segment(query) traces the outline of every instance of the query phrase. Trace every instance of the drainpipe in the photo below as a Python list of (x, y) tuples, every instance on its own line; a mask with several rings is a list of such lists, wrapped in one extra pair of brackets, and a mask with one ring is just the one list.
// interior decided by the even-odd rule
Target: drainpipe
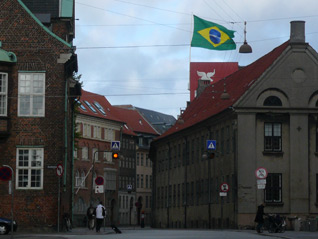
[(73, 102), (72, 105), (72, 143), (71, 160), (71, 195), (71, 221), (74, 221), (73, 215), (74, 211), (73, 208), (74, 210), (74, 152), (75, 144), (74, 146), (75, 140), (75, 119), (74, 115), (75, 115), (74, 109), (75, 105), (75, 102)]
[(66, 190), (66, 182), (67, 170), (68, 152), (68, 134), (67, 136), (68, 128), (67, 122), (68, 104), (68, 81), (66, 78), (65, 85), (65, 113), (64, 111), (65, 116), (65, 120), (64, 124), (65, 124), (64, 132), (65, 140), (64, 138), (65, 143), (64, 147), (65, 153), (64, 151), (65, 156), (64, 161), (64, 174), (63, 185), (64, 193)]

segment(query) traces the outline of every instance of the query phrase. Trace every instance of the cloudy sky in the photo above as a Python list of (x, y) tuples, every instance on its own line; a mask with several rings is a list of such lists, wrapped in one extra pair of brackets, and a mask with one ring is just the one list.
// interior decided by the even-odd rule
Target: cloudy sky
[[(76, 38), (74, 43), (77, 48), (79, 68), (85, 90), (106, 96), (112, 105), (125, 104), (131, 104), (135, 106), (177, 116), (189, 100), (189, 62), (238, 62), (240, 66), (248, 65), (290, 38), (290, 21), (297, 20), (305, 20), (306, 41), (317, 51), (318, 47), (318, 0), (312, 0), (211, 0), (76, 0)], [(238, 49), (230, 51), (216, 51), (200, 48), (190, 48), (192, 33), (193, 14), (199, 17), (222, 25), (229, 29), (236, 31), (234, 40)], [(247, 42), (253, 47), (253, 54), (240, 54), (238, 50), (244, 40), (244, 21), (247, 21)]]

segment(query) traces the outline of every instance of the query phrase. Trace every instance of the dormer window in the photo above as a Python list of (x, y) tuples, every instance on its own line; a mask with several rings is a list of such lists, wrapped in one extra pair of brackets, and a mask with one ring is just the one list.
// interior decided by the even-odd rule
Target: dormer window
[(266, 98), (263, 105), (266, 106), (282, 106), (282, 103), (280, 99), (276, 96), (270, 96)]
[(97, 113), (97, 111), (95, 109), (88, 101), (84, 100), (85, 104), (95, 113)]
[(76, 100), (76, 101), (79, 106), (83, 111), (87, 111), (84, 105), (78, 100)]
[(0, 73), (0, 116), (7, 116), (7, 100), (8, 96), (7, 94), (8, 88), (7, 90), (8, 82), (8, 75), (5, 73)]
[(141, 118), (139, 121), (140, 126), (141, 125), (143, 125), (142, 122)]
[(95, 101), (94, 104), (99, 111), (105, 116), (106, 116), (106, 113), (104, 109), (99, 103)]

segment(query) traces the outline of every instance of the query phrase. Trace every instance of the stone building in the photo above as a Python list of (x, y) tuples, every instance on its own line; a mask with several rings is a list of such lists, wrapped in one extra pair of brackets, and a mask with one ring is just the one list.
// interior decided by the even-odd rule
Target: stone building
[[(70, 10), (68, 17), (61, 14), (55, 17), (56, 26), (50, 29), (45, 26), (21, 0), (1, 0), (0, 5), (0, 39), (1, 45), (0, 56), (0, 165), (7, 165), (13, 169), (13, 188), (14, 192), (13, 211), (20, 228), (38, 228), (43, 229), (56, 228), (64, 213), (70, 213), (72, 209), (72, 196), (71, 192), (72, 184), (72, 120), (74, 100), (81, 92), (80, 84), (74, 80), (73, 73), (77, 71), (77, 58), (72, 46), (73, 34), (73, 29), (68, 23), (74, 22), (73, 1), (68, 1), (67, 9)], [(8, 182), (0, 182), (0, 215), (4, 217), (10, 217), (12, 199), (8, 192)], [(60, 163), (65, 173), (58, 178), (56, 168)], [(58, 8), (66, 10), (61, 4), (65, 1), (57, 1)], [(39, 5), (39, 0), (32, 3)]]
[[(289, 218), (288, 223), (291, 228), (293, 219), (297, 216), (304, 220), (318, 215), (318, 185), (318, 167), (317, 160), (318, 136), (317, 132), (318, 100), (318, 54), (305, 40), (305, 22), (295, 20), (291, 25), (290, 39), (256, 61), (211, 85), (207, 86), (200, 96), (194, 99), (172, 127), (165, 133), (152, 142), (150, 156), (153, 163), (153, 227), (191, 228), (236, 228), (254, 225), (255, 213), (259, 204), (266, 202), (265, 213), (278, 213)], [(227, 184), (227, 196), (220, 196), (222, 184)], [(265, 181), (258, 181), (256, 176), (265, 179), (266, 186), (259, 186)], [(209, 145), (206, 140), (216, 140), (216, 145)], [(264, 168), (265, 175), (258, 174), (260, 168)]]

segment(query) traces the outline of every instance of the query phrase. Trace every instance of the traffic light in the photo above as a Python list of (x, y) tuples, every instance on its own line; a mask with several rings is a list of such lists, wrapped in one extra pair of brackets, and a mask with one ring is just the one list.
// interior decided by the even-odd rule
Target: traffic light
[(112, 159), (118, 159), (119, 158), (119, 154), (117, 152), (113, 152), (112, 155)]
[(215, 157), (215, 153), (211, 152), (213, 153), (210, 153), (209, 157), (210, 155), (210, 159), (213, 159)]

